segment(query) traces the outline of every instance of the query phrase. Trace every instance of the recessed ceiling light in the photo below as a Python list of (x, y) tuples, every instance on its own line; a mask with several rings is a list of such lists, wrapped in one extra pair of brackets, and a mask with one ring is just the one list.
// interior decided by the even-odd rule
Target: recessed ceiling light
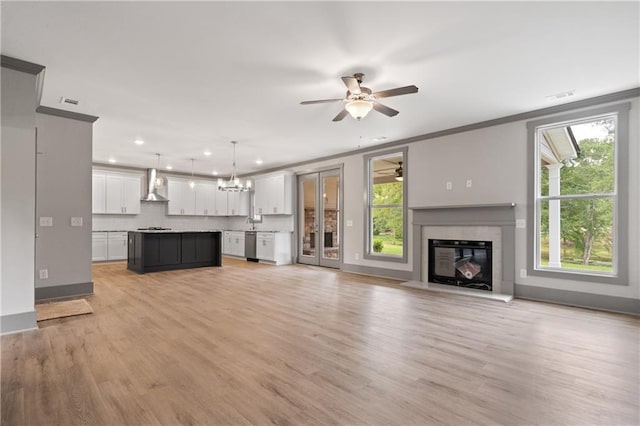
[(259, 160), (256, 160), (256, 164), (260, 165), (264, 163), (263, 162), (261, 159), (257, 159)]
[(171, 170), (174, 168), (170, 165), (167, 165), (166, 168), (167, 170)]
[(206, 156), (210, 156), (212, 154), (211, 151), (207, 151), (209, 150), (203, 152), (205, 153), (202, 153)]
[(110, 163), (116, 163), (116, 159), (114, 158), (109, 158), (108, 161)]
[(133, 142), (137, 145), (143, 145), (144, 143), (144, 141), (140, 139), (137, 139)]
[(549, 95), (545, 97), (547, 101), (553, 101), (560, 100), (566, 98), (571, 97), (575, 95), (575, 90), (569, 90), (567, 91), (558, 93), (551, 95)]
[(218, 172), (217, 171), (213, 171), (212, 174), (212, 175), (217, 176), (218, 174)]

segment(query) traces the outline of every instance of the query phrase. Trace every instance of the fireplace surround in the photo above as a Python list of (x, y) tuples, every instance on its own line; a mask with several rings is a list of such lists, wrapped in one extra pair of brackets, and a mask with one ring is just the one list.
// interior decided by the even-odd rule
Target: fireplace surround
[(428, 272), (429, 268), (428, 249), (429, 239), (452, 240), (478, 240), (492, 242), (492, 292), (454, 287), (461, 292), (469, 292), (470, 294), (487, 293), (504, 296), (513, 296), (515, 273), (515, 203), (504, 204), (487, 204), (444, 206), (424, 207), (413, 207), (412, 233), (413, 237), (413, 274), (410, 286), (431, 289), (436, 289), (440, 287), (451, 287), (428, 282)]

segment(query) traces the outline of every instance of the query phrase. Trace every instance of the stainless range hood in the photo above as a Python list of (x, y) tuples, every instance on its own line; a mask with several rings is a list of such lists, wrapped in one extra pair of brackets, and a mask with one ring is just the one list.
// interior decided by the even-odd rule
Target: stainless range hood
[(162, 196), (157, 193), (156, 183), (157, 173), (157, 169), (151, 168), (147, 170), (147, 191), (146, 195), (141, 198), (141, 201), (156, 202), (166, 202), (170, 200)]

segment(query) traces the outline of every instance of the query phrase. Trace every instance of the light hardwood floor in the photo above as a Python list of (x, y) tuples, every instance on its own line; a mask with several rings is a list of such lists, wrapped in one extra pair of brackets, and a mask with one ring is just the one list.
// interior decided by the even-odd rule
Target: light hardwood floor
[(88, 297), (95, 314), (43, 322), (40, 330), (2, 337), (2, 395), (1, 416), (3, 425), (144, 424), (350, 424), (408, 425), (413, 424), (639, 424), (639, 318), (520, 300), (508, 304), (398, 287), (399, 282), (300, 265), (275, 267), (224, 258), (224, 267), (136, 275), (126, 270), (123, 263), (94, 265), (95, 296)]

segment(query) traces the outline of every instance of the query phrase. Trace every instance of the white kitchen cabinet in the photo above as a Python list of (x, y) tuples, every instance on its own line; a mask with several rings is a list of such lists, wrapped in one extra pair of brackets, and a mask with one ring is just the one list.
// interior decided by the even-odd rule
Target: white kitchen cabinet
[(92, 213), (97, 214), (140, 214), (141, 180), (141, 175), (135, 175), (122, 173), (108, 172), (98, 172), (92, 173)]
[(92, 214), (102, 214), (106, 213), (106, 175), (99, 173), (92, 173)]
[(249, 200), (250, 192), (249, 191), (245, 192), (227, 192), (227, 216), (248, 216), (249, 212)]
[(261, 261), (265, 261), (273, 263), (277, 265), (286, 264), (290, 264), (292, 260), (291, 249), (291, 234), (284, 232), (258, 232), (256, 236), (256, 257)]
[(212, 216), (216, 214), (215, 212), (217, 185), (212, 182), (198, 181), (197, 180), (195, 190), (195, 214), (201, 216)]
[(244, 231), (223, 231), (223, 254), (241, 257), (244, 257), (245, 249), (245, 235)]
[(279, 173), (275, 174), (255, 177), (255, 195), (254, 199), (255, 207), (255, 214), (264, 215), (271, 215), (292, 214), (293, 207), (292, 204), (292, 177), (290, 173)]
[(108, 232), (92, 232), (92, 262), (103, 261), (126, 260), (128, 256), (128, 246), (127, 244), (128, 232)]
[(219, 190), (216, 187), (215, 198), (215, 216), (227, 216), (228, 200), (228, 192)]
[(92, 261), (104, 261), (108, 260), (108, 232), (92, 232)]
[(107, 243), (107, 260), (126, 260), (128, 252), (127, 238), (128, 234), (127, 232), (108, 232)]
[(167, 196), (169, 200), (168, 205), (168, 215), (195, 215), (196, 211), (196, 191), (190, 187), (187, 180), (169, 178), (167, 185)]

